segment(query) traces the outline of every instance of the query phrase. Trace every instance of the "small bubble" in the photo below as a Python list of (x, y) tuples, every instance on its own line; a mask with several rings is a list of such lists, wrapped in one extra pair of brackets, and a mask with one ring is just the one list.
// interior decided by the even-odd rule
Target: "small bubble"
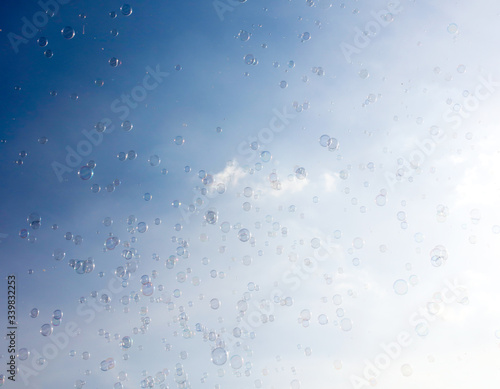
[(72, 39), (75, 35), (75, 32), (73, 28), (69, 26), (65, 26), (61, 31), (62, 36), (66, 39), (68, 40)]

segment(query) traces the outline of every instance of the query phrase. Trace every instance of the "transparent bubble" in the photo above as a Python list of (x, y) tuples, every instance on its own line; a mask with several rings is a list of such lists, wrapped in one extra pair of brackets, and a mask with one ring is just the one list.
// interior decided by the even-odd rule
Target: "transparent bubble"
[(407, 293), (408, 291), (408, 285), (406, 281), (402, 279), (399, 279), (395, 281), (393, 285), (393, 288), (396, 294), (401, 295), (403, 295)]
[(295, 174), (297, 178), (297, 179), (302, 180), (306, 178), (307, 176), (307, 174), (305, 168), (301, 167), (300, 167), (295, 170)]
[(243, 242), (247, 242), (250, 239), (251, 235), (249, 230), (245, 228), (241, 229), (240, 229), (238, 233), (238, 239)]
[(448, 25), (447, 30), (450, 34), (457, 34), (459, 30), (458, 25), (456, 23), (452, 23)]
[(128, 161), (129, 160), (135, 160), (137, 158), (137, 154), (134, 150), (130, 150), (127, 154)]
[(83, 180), (88, 180), (92, 178), (94, 174), (94, 173), (93, 169), (86, 165), (80, 168), (78, 172), (79, 177)]
[(123, 4), (120, 8), (121, 13), (125, 16), (129, 16), (131, 15), (133, 11), (131, 6), (128, 4)]
[(319, 142), (322, 147), (328, 147), (329, 142), (330, 138), (330, 136), (328, 135), (323, 135), (319, 138)]
[(40, 333), (44, 336), (48, 336), (52, 334), (52, 326), (49, 324), (44, 324), (41, 326)]
[(30, 351), (26, 348), (20, 348), (18, 352), (18, 356), (19, 360), (23, 361), (27, 360), (30, 354)]
[(107, 250), (113, 250), (120, 242), (120, 241), (117, 237), (111, 236), (107, 238), (105, 242), (105, 246)]
[(364, 241), (361, 237), (357, 237), (353, 239), (353, 247), (357, 249), (361, 249), (364, 245)]
[(147, 283), (142, 284), (141, 290), (144, 296), (150, 296), (153, 294), (154, 290), (155, 289), (153, 284), (151, 282), (147, 282)]
[(47, 46), (48, 42), (47, 38), (45, 37), (40, 37), (37, 41), (37, 42), (40, 47), (44, 47)]
[(363, 79), (367, 79), (369, 76), (369, 71), (368, 73), (367, 69), (361, 69), (358, 74), (359, 74), (359, 77)]
[(69, 26), (65, 26), (61, 31), (62, 36), (66, 39), (68, 40), (72, 39), (75, 35), (75, 32), (73, 28)]
[(224, 233), (228, 233), (230, 230), (230, 223), (226, 222), (223, 222), (220, 226), (221, 231)]
[(251, 34), (244, 30), (240, 30), (239, 34), (238, 32), (238, 37), (241, 41), (245, 42), (249, 40), (251, 36)]
[(254, 64), (255, 60), (254, 56), (252, 55), (254, 54), (248, 54), (244, 56), (244, 61), (247, 65), (251, 65)]
[(38, 139), (38, 143), (44, 145), (42, 144), (46, 144), (48, 142), (48, 138), (44, 136), (43, 136)]
[(403, 364), (401, 367), (401, 374), (402, 372), (403, 376), (408, 377), (412, 375), (413, 374), (413, 370), (411, 366), (412, 365), (407, 364)]
[(320, 314), (318, 317), (318, 321), (320, 325), (324, 325), (328, 324), (328, 319), (327, 315), (323, 314)]
[(436, 267), (438, 267), (445, 263), (445, 262), (448, 258), (448, 254), (446, 249), (445, 247), (441, 245), (437, 245), (431, 250), (430, 254), (431, 260), (431, 264)]
[(279, 83), (280, 88), (284, 89), (287, 88), (288, 85), (286, 81), (284, 81), (284, 80)]
[(140, 233), (145, 233), (148, 229), (148, 227), (146, 223), (145, 222), (142, 222), (138, 223), (137, 227), (137, 231)]
[(375, 203), (379, 206), (384, 206), (386, 204), (387, 200), (386, 196), (381, 194), (379, 194), (375, 199)]
[(212, 361), (215, 365), (220, 366), (224, 365), (227, 361), (227, 353), (225, 349), (221, 347), (218, 347), (213, 350), (212, 349), (211, 357)]
[(65, 255), (66, 255), (64, 251), (65, 250), (59, 249), (55, 249), (53, 253), (53, 256), (55, 260), (59, 261), (63, 259), (64, 259)]
[(121, 63), (121, 61), (115, 57), (113, 57), (109, 59), (109, 63), (111, 67), (116, 67), (120, 65)]
[(215, 310), (219, 308), (220, 306), (220, 302), (217, 298), (213, 298), (210, 302), (210, 307)]
[(107, 358), (107, 359), (102, 361), (100, 365), (101, 370), (103, 371), (107, 371), (113, 369), (115, 366), (115, 360), (112, 358)]
[(53, 56), (53, 51), (49, 49), (47, 49), (44, 53), (44, 55), (48, 58), (54, 57)]
[(121, 126), (124, 131), (128, 132), (132, 130), (133, 126), (133, 125), (130, 121), (126, 120), (127, 121), (122, 122)]
[(261, 151), (260, 157), (263, 162), (268, 162), (270, 161), (272, 157), (270, 152), (268, 151), (263, 151), (262, 153)]
[(150, 201), (152, 199), (152, 195), (150, 193), (146, 193), (143, 195), (143, 199), (146, 201)]
[(311, 34), (309, 32), (306, 32), (302, 33), (300, 37), (302, 42), (307, 41), (311, 39)]
[(40, 228), (41, 224), (41, 218), (38, 213), (32, 213), (28, 216), (27, 220), (32, 229), (36, 230)]
[(338, 150), (339, 146), (339, 143), (337, 139), (335, 138), (330, 138), (328, 141), (328, 150), (330, 151), (334, 151)]
[(102, 87), (104, 85), (104, 81), (101, 79), (96, 79), (95, 81), (95, 85), (99, 87)]
[(159, 156), (157, 155), (153, 155), (151, 156), (150, 156), (148, 161), (150, 165), (154, 167), (159, 165), (161, 161)]
[(350, 331), (352, 328), (352, 323), (351, 319), (345, 318), (340, 321), (340, 326), (343, 331)]
[(33, 308), (30, 312), (30, 317), (34, 318), (38, 317), (39, 313), (39, 310), (37, 308)]
[(176, 136), (174, 139), (175, 144), (178, 145), (183, 145), (184, 143), (184, 138), (181, 136)]
[(101, 188), (100, 185), (96, 184), (93, 184), (90, 189), (93, 193), (97, 193), (100, 192)]
[(29, 235), (29, 231), (26, 229), (21, 229), (19, 233), (19, 235), (22, 239), (26, 239)]
[(205, 213), (205, 219), (207, 223), (212, 224), (216, 224), (218, 219), (218, 217), (217, 213), (211, 210), (210, 210)]
[(230, 366), (234, 369), (236, 370), (241, 368), (243, 365), (243, 359), (241, 356), (237, 355), (233, 355), (230, 360)]

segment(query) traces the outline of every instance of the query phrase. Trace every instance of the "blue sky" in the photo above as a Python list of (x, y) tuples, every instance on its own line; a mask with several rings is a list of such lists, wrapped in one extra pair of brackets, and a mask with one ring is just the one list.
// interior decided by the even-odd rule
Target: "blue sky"
[[(499, 5), (492, 1), (466, 2), (394, 1), (392, 16), (384, 1), (276, 1), (229, 2), (221, 19), (211, 2), (131, 2), (132, 15), (120, 14), (121, 3), (105, 1), (93, 6), (77, 0), (62, 5), (35, 36), (13, 49), (8, 34), (22, 35), (23, 17), (30, 21), (41, 8), (37, 3), (5, 5), (1, 16), (0, 129), (1, 199), (0, 243), (2, 279), (16, 275), (17, 350), (28, 349), (31, 356), (19, 361), (15, 383), (8, 381), (8, 371), (0, 370), (7, 388), (77, 387), (80, 379), (86, 388), (137, 388), (156, 377), (155, 387), (228, 388), (349, 388), (377, 386), (388, 388), (463, 388), (499, 382), (497, 286), (499, 213), (497, 106), (500, 75), (495, 51)], [(384, 358), (384, 344), (394, 343), (402, 332), (412, 341), (372, 377), (364, 373), (368, 365)], [(63, 310), (63, 321), (48, 338), (39, 334), (42, 325), (51, 321), (55, 309)], [(88, 274), (77, 274), (67, 263), (92, 258), (96, 268)], [(210, 356), (217, 345), (225, 348), (229, 361), (217, 367)], [(62, 346), (48, 346), (69, 330), (73, 322), (79, 331)], [(431, 265), (432, 250), (444, 246), (447, 257), (439, 267)], [(330, 151), (318, 142), (323, 134), (339, 140), (339, 150)], [(77, 171), (91, 160), (95, 162), (92, 179), (82, 180)], [(151, 297), (142, 292), (141, 276), (149, 276), (155, 289)], [(41, 215), (41, 227), (34, 231), (26, 221), (31, 212)], [(393, 287), (397, 279), (408, 283), (408, 292), (399, 296)], [(110, 296), (109, 306), (93, 305), (94, 294)], [(9, 355), (5, 338), (1, 341), (0, 359), (4, 367)], [(101, 372), (100, 363), (111, 357), (116, 362), (113, 369)], [(112, 251), (103, 246), (110, 235), (121, 240)], [(119, 342), (127, 335), (134, 340), (131, 348), (123, 351)], [(132, 270), (125, 281), (115, 275), (119, 266)], [(136, 151), (136, 159), (119, 161), (118, 153)], [(81, 245), (65, 239), (66, 232), (83, 237)], [(34, 374), (38, 354), (46, 358), (44, 368)], [(68, 41), (60, 33), (68, 25), (76, 34)], [(241, 243), (238, 232), (246, 227), (252, 238)], [(206, 211), (217, 212), (217, 223), (206, 223)], [(206, 186), (198, 175), (201, 169), (214, 180)], [(309, 326), (300, 320), (303, 310), (311, 311)], [(259, 62), (248, 66), (243, 59), (251, 53)], [(94, 132), (98, 121), (109, 125), (103, 133)], [(391, 22), (382, 27), (375, 15), (385, 15)], [(79, 164), (68, 165), (67, 155), (74, 152)], [(134, 125), (128, 133), (120, 127), (124, 120)], [(209, 302), (216, 297), (222, 305), (214, 311)], [(157, 167), (148, 163), (151, 155), (161, 158)], [(61, 261), (54, 260), (55, 249), (66, 253)], [(238, 38), (241, 29), (251, 35), (246, 42)], [(369, 28), (363, 47), (355, 42)], [(273, 156), (267, 163), (259, 155), (266, 150)], [(36, 319), (28, 315), (35, 306), (41, 312)], [(124, 259), (123, 250), (133, 250), (134, 258)], [(117, 68), (109, 65), (113, 56), (122, 62)], [(450, 296), (450, 282), (462, 285)], [(40, 36), (48, 39), (47, 47), (38, 46)], [(1, 298), (1, 311), (7, 312), (7, 299)], [(243, 367), (234, 368), (237, 357), (243, 357)], [(29, 239), (19, 237), (21, 229), (28, 229)], [(147, 232), (139, 232), (139, 222), (147, 223)], [(168, 258), (176, 258), (174, 268), (165, 265)], [(176, 377), (176, 370), (187, 375), (186, 382)], [(47, 358), (49, 348), (57, 350), (54, 359)], [(242, 300), (248, 307), (243, 314), (238, 311)], [(189, 317), (185, 326), (179, 320), (184, 312)], [(241, 337), (232, 336), (235, 326), (242, 331)], [(320, 324), (319, 315), (327, 315), (327, 324)], [(173, 141), (180, 135), (185, 142), (180, 146)], [(140, 96), (127, 104), (124, 96)], [(348, 59), (341, 48), (353, 50)], [(164, 381), (156, 374), (169, 371)], [(306, 178), (295, 173), (304, 167)], [(306, 31), (312, 39), (300, 41)], [(94, 134), (90, 144), (84, 133)], [(257, 141), (258, 151), (248, 148)], [(43, 56), (48, 48), (54, 57)]]

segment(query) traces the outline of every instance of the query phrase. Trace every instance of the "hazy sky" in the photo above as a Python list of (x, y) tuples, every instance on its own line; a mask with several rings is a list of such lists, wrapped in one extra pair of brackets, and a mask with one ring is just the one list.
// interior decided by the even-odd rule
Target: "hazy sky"
[[(106, 1), (93, 5), (76, 0), (47, 3), (52, 17), (44, 13), (44, 3), (6, 4), (1, 15), (0, 130), (1, 197), (0, 246), (4, 295), (0, 317), (7, 317), (7, 276), (16, 276), (16, 382), (8, 381), (9, 338), (2, 338), (0, 353), (5, 388), (83, 387), (88, 388), (243, 388), (453, 388), (492, 387), (500, 382), (498, 287), (500, 215), (499, 143), (497, 108), (500, 101), (499, 59), (496, 53), (500, 6), (495, 2), (368, 1), (240, 0), (120, 3)], [(43, 324), (49, 324), (49, 336), (41, 334)], [(107, 372), (101, 361), (114, 360)]]

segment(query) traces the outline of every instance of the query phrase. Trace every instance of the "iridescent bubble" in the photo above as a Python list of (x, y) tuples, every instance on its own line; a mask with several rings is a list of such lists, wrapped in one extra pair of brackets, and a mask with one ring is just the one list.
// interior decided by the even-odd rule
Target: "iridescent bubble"
[(80, 168), (78, 172), (79, 177), (83, 180), (88, 180), (92, 178), (94, 174), (94, 173), (93, 169), (86, 165)]
[(284, 89), (287, 88), (288, 85), (286, 81), (284, 81), (284, 80), (279, 83), (280, 88)]
[(113, 369), (115, 366), (115, 362), (113, 358), (107, 358), (107, 359), (102, 361), (100, 365), (101, 370), (103, 371), (107, 371)]
[(143, 199), (146, 201), (150, 201), (152, 199), (152, 195), (150, 193), (146, 193), (143, 195)]
[(107, 250), (113, 250), (120, 242), (120, 241), (117, 237), (111, 236), (107, 238), (105, 242), (105, 246)]
[(178, 145), (183, 145), (184, 143), (184, 138), (181, 136), (176, 136), (174, 139), (175, 144)]
[(29, 231), (26, 229), (21, 229), (19, 233), (19, 235), (22, 239), (26, 239), (29, 235)]
[(244, 58), (244, 62), (248, 65), (250, 65), (254, 64), (255, 60), (254, 56), (251, 54), (247, 54)]
[(152, 295), (154, 291), (154, 287), (152, 283), (151, 282), (147, 282), (147, 283), (142, 284), (141, 290), (143, 294), (143, 295), (147, 296), (151, 296)]
[(307, 41), (311, 39), (311, 34), (309, 32), (306, 32), (302, 33), (300, 37), (302, 42)]
[(64, 250), (60, 249), (55, 249), (53, 253), (53, 256), (55, 260), (59, 261), (65, 258), (65, 254)]
[(448, 259), (448, 255), (447, 251), (445, 247), (441, 245), (438, 245), (433, 248), (430, 253), (431, 259), (431, 264), (436, 267), (438, 267), (442, 265)]
[(330, 138), (328, 142), (328, 150), (331, 151), (336, 151), (339, 147), (339, 143), (337, 139), (335, 138)]
[(123, 349), (127, 349), (131, 347), (133, 343), (132, 337), (126, 336), (122, 338), (121, 342), (121, 346)]
[(450, 34), (457, 34), (459, 29), (457, 24), (456, 23), (452, 23), (448, 25), (447, 30)]
[(239, 35), (238, 33), (238, 38), (242, 41), (248, 41), (250, 38), (251, 34), (244, 30), (240, 30)]
[(30, 351), (26, 348), (20, 348), (18, 352), (18, 356), (19, 360), (23, 361), (27, 360), (30, 354)]
[(39, 310), (36, 308), (34, 308), (30, 311), (30, 315), (33, 319), (34, 318), (38, 317), (39, 313)]

